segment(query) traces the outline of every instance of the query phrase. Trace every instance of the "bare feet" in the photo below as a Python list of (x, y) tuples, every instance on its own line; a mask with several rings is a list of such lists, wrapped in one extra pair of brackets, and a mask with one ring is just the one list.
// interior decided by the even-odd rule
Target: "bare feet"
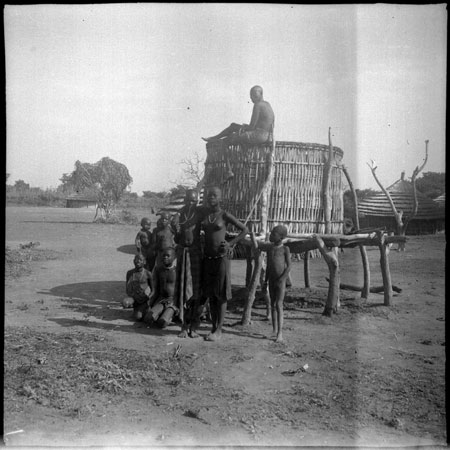
[(193, 331), (190, 332), (190, 337), (193, 338), (199, 338), (200, 336), (197, 332)]
[(187, 330), (182, 330), (178, 335), (179, 338), (186, 338), (188, 337), (188, 333)]
[(215, 331), (206, 336), (205, 339), (207, 341), (216, 341), (220, 339), (221, 339), (222, 333), (218, 331)]
[(278, 336), (277, 334), (277, 338), (276, 336), (275, 342), (278, 343), (284, 342), (283, 339), (282, 335), (280, 333)]

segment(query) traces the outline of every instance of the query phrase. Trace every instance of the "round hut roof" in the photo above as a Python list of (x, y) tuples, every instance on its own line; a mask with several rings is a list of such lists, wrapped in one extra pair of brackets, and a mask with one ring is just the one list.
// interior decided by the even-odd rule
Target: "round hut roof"
[[(410, 216), (412, 212), (414, 204), (413, 189), (412, 183), (404, 179), (404, 172), (402, 172), (401, 178), (386, 189), (389, 193), (398, 211), (403, 211), (403, 217), (406, 218)], [(384, 193), (380, 192), (361, 201), (358, 205), (359, 214), (367, 216), (376, 216), (393, 217), (394, 215), (388, 199)], [(416, 190), (418, 205), (417, 214), (414, 219), (435, 219), (442, 218), (442, 212), (434, 201)]]

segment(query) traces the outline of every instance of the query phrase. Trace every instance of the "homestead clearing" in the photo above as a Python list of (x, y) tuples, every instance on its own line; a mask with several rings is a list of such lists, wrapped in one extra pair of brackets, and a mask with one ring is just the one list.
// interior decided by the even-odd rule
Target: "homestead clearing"
[[(228, 306), (223, 339), (218, 342), (177, 338), (180, 327), (177, 323), (162, 331), (131, 320), (131, 310), (122, 309), (126, 271), (133, 267), (134, 241), (138, 226), (92, 224), (92, 209), (6, 207), (4, 406), (4, 432), (7, 446), (34, 446), (143, 445), (152, 447), (198, 445), (321, 445), (325, 446), (396, 445), (444, 445), (446, 440), (445, 383), (445, 235), (409, 236), (405, 252), (390, 251), (391, 281), (403, 291), (394, 295), (393, 307), (383, 306), (383, 294), (371, 294), (369, 301), (361, 300), (357, 292), (341, 290), (341, 306), (332, 319), (322, 316), (327, 290), (328, 271), (322, 258), (310, 260), (311, 289), (303, 289), (303, 263), (294, 260), (292, 271), (293, 287), (288, 291), (285, 303), (284, 344), (276, 344), (270, 339), (271, 327), (265, 319), (265, 304), (256, 298), (250, 327), (239, 326), (245, 299), (245, 261), (232, 260), (233, 299)], [(358, 248), (340, 252), (341, 283), (362, 285), (362, 267)], [(378, 249), (368, 248), (373, 287), (382, 285)], [(200, 333), (207, 334), (211, 325), (203, 322)]]

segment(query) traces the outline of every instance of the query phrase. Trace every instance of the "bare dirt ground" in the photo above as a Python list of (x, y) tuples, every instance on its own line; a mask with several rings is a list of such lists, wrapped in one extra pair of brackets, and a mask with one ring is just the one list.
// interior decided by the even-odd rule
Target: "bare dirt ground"
[[(130, 310), (121, 308), (126, 270), (132, 267), (133, 242), (138, 227), (92, 223), (93, 210), (81, 209), (6, 207), (4, 403), (4, 430), (7, 447), (93, 446), (126, 447), (137, 445), (154, 448), (169, 446), (313, 446), (378, 447), (424, 445), (436, 447), (446, 445), (445, 374), (445, 235), (410, 237), (405, 252), (390, 252), (392, 282), (403, 289), (390, 308), (383, 306), (383, 294), (373, 294), (368, 301), (361, 301), (357, 292), (342, 291), (340, 312), (331, 319), (321, 316), (326, 295), (326, 264), (320, 259), (311, 260), (311, 289), (304, 289), (302, 262), (293, 262), (293, 283), (285, 302), (285, 343), (274, 344), (262, 301), (255, 301), (252, 325), (246, 328), (238, 324), (242, 314), (245, 267), (243, 261), (232, 261), (234, 299), (228, 307), (224, 337), (220, 342), (178, 338), (179, 325), (175, 324), (163, 331), (132, 322)], [(359, 250), (352, 248), (340, 254), (342, 283), (362, 284)], [(377, 250), (369, 249), (373, 285), (382, 285)], [(204, 322), (200, 333), (207, 334), (210, 325)]]

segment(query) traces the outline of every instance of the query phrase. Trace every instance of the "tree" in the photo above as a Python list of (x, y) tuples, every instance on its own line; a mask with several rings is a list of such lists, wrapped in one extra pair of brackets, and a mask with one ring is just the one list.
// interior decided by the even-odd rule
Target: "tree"
[[(418, 209), (418, 201), (417, 196), (416, 181), (418, 174), (422, 171), (426, 164), (428, 159), (428, 145), (429, 141), (425, 139), (425, 157), (421, 166), (416, 166), (413, 172), (411, 179), (413, 190), (413, 209), (408, 218), (404, 220), (402, 210), (397, 210), (391, 196), (384, 186), (381, 183), (376, 174), (377, 167), (373, 159), (370, 166), (368, 163), (368, 165), (373, 175), (375, 180), (380, 187), (387, 198), (393, 212), (397, 227), (397, 234), (400, 236), (405, 236), (407, 228), (412, 219), (416, 216)], [(404, 252), (405, 246), (404, 241), (399, 244), (399, 250)]]
[(192, 187), (198, 186), (203, 179), (204, 173), (204, 167), (205, 159), (196, 152), (192, 157), (185, 158), (179, 163), (183, 165), (183, 169), (184, 176), (182, 182), (183, 185), (188, 185)]
[(416, 180), (416, 186), (418, 191), (430, 198), (434, 199), (445, 193), (445, 173), (429, 172), (425, 172), (422, 177)]
[(25, 192), (30, 190), (30, 185), (22, 180), (17, 180), (15, 183), (14, 187), (16, 191), (23, 194)]
[(97, 216), (98, 210), (108, 218), (111, 216), (114, 207), (123, 195), (126, 189), (133, 181), (126, 166), (107, 157), (105, 157), (93, 164), (76, 161), (75, 166), (75, 170), (70, 174), (63, 174), (61, 180), (66, 189), (72, 188), (78, 192), (84, 192), (89, 191), (95, 194), (97, 198), (98, 204), (96, 215)]

